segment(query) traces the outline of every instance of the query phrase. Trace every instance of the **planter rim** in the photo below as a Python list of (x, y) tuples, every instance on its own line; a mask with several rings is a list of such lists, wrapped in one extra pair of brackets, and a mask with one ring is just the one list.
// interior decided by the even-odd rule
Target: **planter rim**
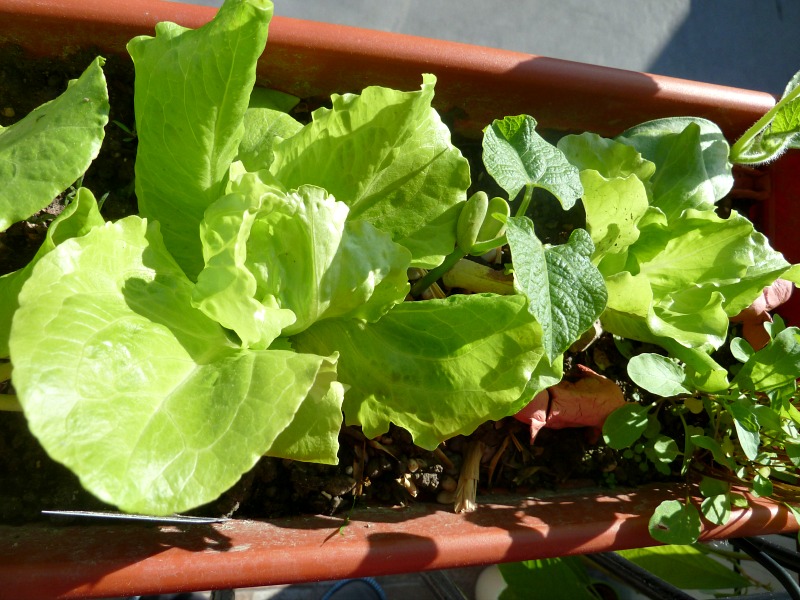
[[(657, 117), (693, 115), (714, 120), (732, 140), (774, 104), (775, 98), (768, 93), (723, 86), (441, 40), (275, 16), (272, 21), (267, 49), (259, 67), (260, 83), (303, 97), (327, 96), (332, 92), (357, 92), (367, 85), (384, 85), (406, 90), (419, 88), (422, 73), (433, 72), (438, 78), (435, 105), (462, 131), (477, 136), (493, 119), (520, 113), (530, 114), (545, 128), (566, 131), (593, 131), (602, 135), (614, 135), (635, 124)], [(75, 47), (103, 31), (97, 40), (100, 50), (123, 54), (127, 40), (138, 34), (152, 35), (155, 23), (167, 20), (195, 29), (212, 18), (216, 8), (156, 0), (107, 1), (101, 0), (0, 0), (0, 40), (15, 42), (39, 54), (51, 54)]]
[[(476, 513), (454, 514), (448, 506), (419, 504), (404, 508), (358, 509), (337, 517), (309, 516), (261, 521), (232, 520), (216, 525), (161, 526), (106, 524), (77, 525), (32, 524), (22, 527), (0, 526), (0, 598), (96, 598), (142, 594), (236, 588), (404, 573), (598, 552), (656, 545), (648, 533), (649, 515), (662, 500), (682, 496), (674, 487), (652, 485), (630, 491), (606, 492), (578, 490), (529, 498), (514, 496), (485, 496)], [(797, 524), (786, 506), (751, 497), (751, 508), (735, 511), (727, 526), (706, 526), (701, 540), (720, 539), (797, 530)]]

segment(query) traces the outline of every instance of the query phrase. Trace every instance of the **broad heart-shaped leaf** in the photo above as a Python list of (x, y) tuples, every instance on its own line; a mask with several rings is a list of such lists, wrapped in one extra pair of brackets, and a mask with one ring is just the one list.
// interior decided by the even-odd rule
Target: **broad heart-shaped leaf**
[(21, 269), (0, 277), (0, 358), (6, 358), (9, 354), (8, 343), (13, 315), (18, 307), (18, 295), (24, 283), (29, 278), (35, 264), (46, 254), (62, 242), (68, 239), (84, 235), (94, 227), (102, 225), (105, 221), (101, 215), (93, 194), (86, 188), (79, 188), (74, 199), (53, 221), (48, 228), (45, 239), (30, 263)]
[(470, 182), (468, 162), (451, 142), (449, 131), (431, 105), (436, 77), (425, 74), (420, 92), (403, 92), (381, 87), (368, 87), (360, 94), (332, 95), (332, 108), (314, 110), (311, 122), (295, 135), (275, 145), (271, 171), (289, 190), (308, 183), (319, 186), (350, 207), (350, 220), (365, 220), (391, 235), (392, 239), (410, 249), (415, 266), (430, 267), (437, 266), (454, 247), (457, 219)]
[(651, 353), (644, 353), (631, 358), (627, 366), (627, 373), (634, 383), (652, 393), (664, 397), (668, 397), (692, 393), (685, 386), (686, 374), (676, 361), (660, 355)]
[(569, 163), (567, 159), (559, 149), (545, 141), (535, 130), (537, 123), (535, 119), (527, 115), (519, 115), (494, 121), (484, 132), (483, 145), (483, 161), (487, 171), (509, 195), (509, 201), (514, 200), (522, 188), (529, 186), (544, 188), (556, 197), (565, 209), (571, 208), (583, 192), (577, 168)]
[(54, 198), (82, 175), (97, 155), (104, 137), (104, 127), (108, 121), (109, 105), (105, 78), (102, 69), (105, 60), (98, 56), (77, 80), (71, 81), (66, 91), (55, 99), (37, 108), (18, 122), (0, 130), (0, 231), (4, 231), (13, 223), (27, 218), (48, 205)]
[(796, 386), (795, 382), (800, 376), (800, 330), (795, 327), (790, 327), (777, 334), (765, 347), (751, 355), (733, 380), (733, 385), (742, 391), (761, 392), (769, 392), (787, 387), (793, 390)]
[(203, 266), (198, 229), (205, 209), (224, 193), (229, 167), (235, 157), (244, 131), (243, 119), (255, 80), (256, 63), (265, 46), (269, 21), (272, 15), (272, 3), (268, 0), (228, 0), (221, 7), (213, 20), (195, 31), (170, 23), (156, 24), (156, 37), (138, 36), (127, 44), (136, 69), (134, 97), (138, 142), (136, 165), (136, 192), (141, 215), (161, 222), (165, 243), (190, 278), (195, 278)]
[(283, 350), (246, 351), (230, 343), (224, 329), (190, 305), (191, 283), (165, 249), (157, 225), (133, 216), (61, 244), (41, 259), (20, 293), (20, 307), (13, 320), (10, 344), (14, 383), (30, 429), (51, 456), (74, 471), (88, 491), (123, 510), (156, 514), (180, 512), (210, 501), (235, 483), (290, 425), (330, 359)]
[[(346, 317), (376, 320), (394, 304), (403, 300), (409, 289), (407, 273), (411, 253), (368, 222), (348, 220), (348, 207), (316, 186), (305, 185), (290, 193), (266, 193), (257, 198), (235, 194), (223, 197), (209, 208), (201, 228), (207, 265), (198, 278), (193, 300), (208, 314), (236, 332), (247, 346), (265, 347), (282, 331), (283, 336), (296, 334), (320, 319)], [(279, 322), (268, 316), (278, 311), (293, 316)], [(245, 175), (238, 189), (244, 189), (252, 176)]]
[(728, 160), (729, 146), (719, 127), (711, 121), (692, 117), (675, 117), (650, 121), (629, 129), (616, 139), (635, 148), (646, 159), (656, 164), (656, 171), (651, 180), (652, 185), (653, 205), (664, 211), (668, 218), (679, 215), (683, 210), (691, 208), (703, 210), (712, 209), (715, 202), (724, 197), (733, 186), (732, 166)]
[(602, 276), (590, 260), (594, 250), (590, 236), (585, 230), (575, 229), (566, 244), (545, 248), (535, 235), (533, 223), (528, 217), (513, 217), (508, 219), (506, 233), (513, 257), (515, 287), (529, 299), (529, 310), (542, 327), (544, 349), (551, 362), (587, 331), (604, 310), (607, 298), (606, 288)]
[(596, 265), (608, 254), (618, 254), (626, 251), (628, 247), (638, 240), (640, 232), (637, 225), (647, 211), (649, 204), (645, 187), (641, 180), (633, 174), (623, 177), (606, 178), (596, 170), (582, 170), (579, 176), (585, 191), (582, 200), (586, 215), (586, 226), (591, 236), (595, 249), (592, 259)]
[(345, 396), (344, 408), (347, 424), (360, 424), (368, 438), (385, 433), (392, 422), (410, 431), (417, 445), (432, 450), (442, 441), (456, 435), (470, 433), (483, 422), (499, 419), (519, 411), (539, 391), (558, 382), (562, 375), (560, 362), (551, 367), (543, 355), (540, 327), (527, 312), (525, 298), (518, 295), (505, 296), (476, 294), (454, 296), (441, 300), (400, 303), (374, 324), (352, 319), (333, 319), (321, 321), (290, 340), (298, 351), (329, 354), (339, 351), (338, 380), (349, 387)]

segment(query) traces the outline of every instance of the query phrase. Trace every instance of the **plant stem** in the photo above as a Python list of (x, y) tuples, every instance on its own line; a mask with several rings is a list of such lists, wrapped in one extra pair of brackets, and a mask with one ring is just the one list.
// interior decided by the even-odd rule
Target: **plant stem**
[(515, 215), (517, 217), (524, 216), (528, 209), (531, 201), (534, 188), (533, 184), (526, 184), (525, 189), (524, 195), (519, 207)]
[(731, 163), (752, 164), (765, 161), (772, 157), (772, 155), (762, 155), (744, 159), (741, 156), (745, 150), (762, 131), (768, 127), (778, 112), (786, 104), (800, 96), (800, 84), (786, 96), (780, 100), (754, 124), (749, 128), (745, 132), (731, 147), (729, 155)]
[(424, 276), (413, 284), (410, 290), (411, 296), (416, 296), (420, 294), (438, 280), (442, 275), (448, 271), (460, 260), (466, 256), (466, 252), (457, 247), (451, 254), (447, 256), (439, 266), (431, 270)]

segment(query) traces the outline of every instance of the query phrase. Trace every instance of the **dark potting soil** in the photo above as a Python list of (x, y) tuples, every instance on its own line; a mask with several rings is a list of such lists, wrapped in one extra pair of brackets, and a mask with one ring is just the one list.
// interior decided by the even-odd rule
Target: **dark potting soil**
[[(433, 453), (414, 446), (409, 433), (397, 427), (375, 440), (367, 440), (358, 428), (344, 426), (340, 434), (339, 466), (318, 465), (265, 457), (215, 502), (195, 510), (193, 514), (265, 518), (303, 513), (326, 514), (347, 511), (356, 503), (394, 505), (416, 502), (439, 502), (450, 505), (463, 458), (476, 439), (483, 443), (479, 492), (494, 489), (516, 492), (582, 486), (629, 486), (663, 478), (638, 454), (627, 458), (601, 444), (591, 443), (585, 429), (542, 430), (531, 445), (527, 426), (510, 418), (485, 424), (470, 436), (453, 437)], [(50, 459), (27, 428), (22, 413), (3, 413), (0, 423), (0, 523), (14, 523), (41, 519), (41, 510), (113, 510), (82, 489), (76, 475)], [(136, 139), (130, 134), (134, 124), (132, 63), (123, 57), (108, 56), (104, 68), (109, 90), (111, 112), (102, 149), (82, 181), (98, 198), (105, 197), (101, 212), (110, 221), (137, 212), (133, 185)], [(88, 50), (60, 59), (29, 59), (18, 47), (0, 46), (0, 125), (8, 126), (63, 91), (69, 79), (77, 78), (98, 54)], [(66, 193), (34, 217), (0, 233), (0, 275), (21, 268), (35, 254), (53, 217), (63, 208)], [(586, 351), (566, 359), (567, 379), (573, 364), (581, 363), (627, 386), (623, 359), (610, 336), (604, 336)], [(561, 243), (586, 219), (580, 206), (566, 213), (546, 198), (536, 204), (541, 213), (535, 222), (545, 224), (537, 233), (549, 243)], [(492, 181), (482, 172), (479, 140), (455, 140), (472, 165), (476, 186), (491, 192)], [(302, 111), (314, 102), (305, 102), (297, 110)]]

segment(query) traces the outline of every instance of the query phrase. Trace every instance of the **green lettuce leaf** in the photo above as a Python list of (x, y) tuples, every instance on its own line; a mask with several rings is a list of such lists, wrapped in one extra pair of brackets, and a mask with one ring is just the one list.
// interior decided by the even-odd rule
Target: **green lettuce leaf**
[(248, 108), (243, 119), (244, 133), (240, 142), (236, 159), (243, 163), (247, 170), (253, 172), (263, 169), (268, 169), (273, 159), (273, 147), (279, 140), (290, 137), (302, 129), (302, 125), (287, 113), (298, 101), (296, 97), (272, 90), (256, 87), (252, 91)]
[(451, 144), (449, 131), (431, 105), (436, 78), (431, 75), (424, 75), (421, 90), (416, 92), (402, 92), (380, 87), (368, 87), (360, 94), (332, 95), (332, 109), (317, 109), (312, 115), (313, 121), (296, 134), (274, 145), (274, 160), (270, 168), (277, 179), (289, 189), (308, 184), (319, 186), (350, 207), (350, 219), (367, 221), (391, 235), (393, 240), (409, 248), (416, 266), (435, 267), (454, 249), (457, 218), (470, 183), (469, 165), (458, 149)]
[[(209, 208), (202, 226), (206, 267), (200, 274), (194, 296), (195, 304), (213, 318), (236, 332), (247, 346), (267, 347), (282, 330), (282, 335), (294, 335), (321, 319), (343, 317), (376, 320), (407, 294), (409, 287), (407, 277), (410, 253), (368, 222), (348, 220), (349, 206), (336, 200), (319, 187), (306, 185), (290, 193), (266, 193), (257, 198), (235, 194), (224, 197)], [(279, 310), (287, 319), (265, 318)]]
[(609, 254), (621, 254), (639, 239), (640, 233), (638, 224), (648, 210), (649, 205), (645, 186), (637, 176), (631, 174), (624, 177), (607, 178), (596, 170), (583, 170), (580, 174), (581, 182), (584, 188), (583, 203), (586, 214), (587, 229), (595, 246), (592, 260), (596, 265)]
[(796, 381), (800, 375), (800, 329), (791, 327), (781, 331), (762, 349), (752, 354), (733, 380), (732, 384), (741, 390), (755, 392), (770, 392), (788, 387), (792, 392), (796, 387)]
[(677, 117), (649, 121), (626, 131), (617, 140), (632, 146), (646, 159), (656, 164), (656, 171), (651, 179), (653, 200), (653, 206), (660, 208), (670, 219), (686, 209), (711, 210), (716, 202), (728, 193), (733, 185), (732, 167), (728, 159), (729, 147), (727, 141), (717, 125), (704, 119), (688, 117)]
[(108, 120), (109, 106), (106, 82), (102, 69), (105, 60), (98, 56), (77, 80), (71, 81), (66, 91), (55, 99), (37, 108), (15, 124), (0, 129), (0, 231), (4, 231), (13, 223), (27, 218), (49, 205), (51, 201), (84, 173), (98, 153), (104, 136), (104, 127)]
[(105, 221), (101, 215), (93, 194), (86, 188), (79, 188), (73, 200), (50, 224), (45, 239), (30, 263), (21, 269), (0, 277), (0, 358), (6, 358), (9, 354), (8, 343), (13, 315), (18, 307), (18, 295), (24, 283), (30, 276), (34, 266), (41, 258), (62, 242), (70, 238), (82, 236), (95, 227), (102, 225)]
[(487, 171), (509, 195), (509, 201), (514, 200), (523, 188), (541, 187), (555, 196), (566, 210), (571, 208), (583, 192), (577, 168), (570, 164), (565, 156), (559, 149), (545, 141), (535, 130), (537, 123), (535, 119), (526, 114), (494, 121), (484, 132), (483, 145), (483, 161)]
[(138, 36), (127, 44), (136, 69), (134, 100), (138, 142), (136, 166), (136, 192), (142, 216), (161, 221), (165, 243), (190, 278), (194, 278), (203, 266), (198, 229), (206, 208), (224, 193), (230, 165), (236, 156), (244, 131), (243, 120), (254, 84), (256, 63), (265, 46), (273, 4), (267, 0), (228, 0), (222, 6), (213, 20), (197, 30), (190, 30), (173, 23), (156, 24), (156, 37)]
[(604, 310), (607, 298), (603, 277), (590, 261), (594, 248), (588, 232), (581, 229), (574, 230), (566, 244), (545, 248), (535, 235), (533, 222), (528, 217), (512, 217), (507, 220), (507, 237), (513, 255), (515, 287), (529, 299), (528, 310), (542, 327), (542, 340), (548, 359), (552, 362), (587, 331)]
[(557, 148), (562, 151), (569, 162), (581, 171), (587, 170), (596, 171), (606, 179), (627, 178), (631, 175), (636, 176), (643, 183), (647, 183), (655, 172), (655, 164), (643, 158), (641, 154), (632, 146), (588, 132), (578, 135), (568, 135), (561, 138), (557, 144)]
[(539, 391), (558, 382), (561, 377), (560, 362), (551, 368), (544, 356), (540, 327), (528, 313), (525, 298), (519, 295), (503, 296), (474, 294), (438, 300), (401, 303), (374, 324), (346, 318), (321, 321), (290, 340), (298, 351), (324, 354), (340, 353), (338, 365), (339, 380), (349, 387), (345, 396), (344, 408), (347, 424), (361, 424), (366, 436), (373, 437), (387, 432), (390, 422), (410, 430), (416, 445), (432, 450), (442, 441), (458, 434), (468, 434), (485, 421), (499, 419), (519, 411)]
[[(84, 236), (63, 242), (40, 260), (20, 293), (20, 307), (13, 320), (10, 343), (14, 384), (30, 428), (53, 459), (75, 471), (84, 487), (94, 495), (127, 511), (164, 514), (183, 511), (210, 501), (236, 482), (288, 428), (315, 386), (331, 381), (330, 368), (335, 359), (283, 350), (247, 351), (230, 342), (223, 328), (190, 305), (192, 284), (166, 250), (156, 224), (132, 217), (94, 229)], [(327, 402), (328, 414), (339, 413), (333, 402)]]

